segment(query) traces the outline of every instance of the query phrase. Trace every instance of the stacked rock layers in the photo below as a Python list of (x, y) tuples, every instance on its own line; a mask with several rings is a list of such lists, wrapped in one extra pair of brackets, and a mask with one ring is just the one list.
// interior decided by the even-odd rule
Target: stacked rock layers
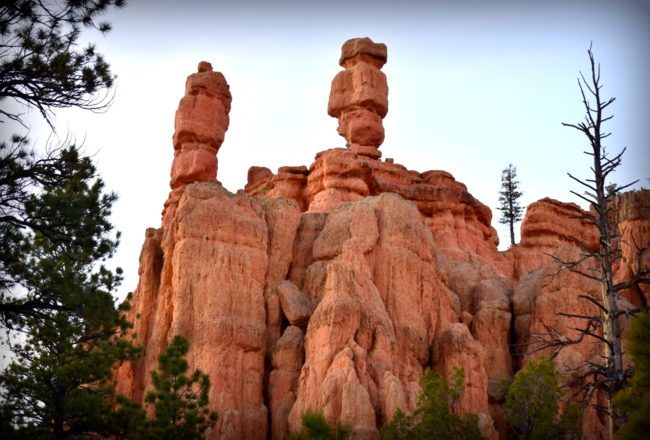
[(181, 99), (175, 118), (175, 132), (173, 136), (174, 158), (171, 174), (171, 188), (177, 188), (188, 183), (199, 181), (215, 181), (218, 165), (216, 155), (222, 143), (229, 124), (229, 115), (232, 100), (228, 85), (223, 75), (219, 72), (214, 72), (210, 63), (203, 61), (198, 64), (198, 72), (189, 76), (186, 81), (185, 96)]
[(339, 119), (338, 133), (344, 137), (353, 152), (373, 158), (381, 157), (378, 147), (384, 142), (384, 130), (382, 120), (386, 115), (388, 110), (388, 88), (385, 74), (380, 70), (387, 61), (387, 47), (383, 44), (374, 42), (368, 38), (358, 38), (347, 41), (343, 46), (339, 63), (345, 70), (338, 73), (332, 82), (328, 106), (328, 114)]
[[(205, 370), (211, 377), (210, 407), (219, 413), (218, 424), (208, 432), (208, 439), (283, 439), (289, 431), (299, 429), (301, 415), (310, 410), (321, 411), (329, 421), (349, 423), (353, 439), (379, 439), (379, 428), (400, 409), (409, 412), (417, 405), (421, 375), (428, 366), (449, 379), (457, 366), (465, 368), (465, 391), (457, 410), (477, 414), (484, 438), (508, 438), (509, 429), (503, 415), (503, 395), (498, 384), (520, 368), (524, 348), (533, 336), (552, 330), (572, 338), (570, 329), (580, 324), (555, 312), (592, 313), (587, 302), (578, 300), (578, 293), (597, 296), (597, 287), (574, 274), (560, 273), (551, 255), (572, 259), (580, 254), (573, 237), (597, 247), (596, 232), (576, 217), (585, 213), (575, 205), (544, 199), (530, 206), (522, 224), (522, 244), (500, 254), (489, 208), (471, 196), (466, 187), (444, 171), (413, 172), (389, 159), (380, 162), (378, 148), (384, 138), (381, 120), (387, 111), (387, 85), (381, 69), (386, 60), (386, 47), (365, 38), (345, 42), (340, 63), (345, 69), (333, 80), (328, 112), (339, 119), (339, 131), (352, 147), (327, 150), (317, 154), (313, 166), (281, 167), (275, 175), (265, 167), (250, 167), (246, 190), (233, 195), (216, 183), (217, 153), (227, 128), (231, 97), (224, 77), (202, 61), (199, 72), (190, 76), (177, 113), (171, 187), (160, 229), (148, 229), (140, 258), (140, 279), (131, 308), (138, 340), (145, 348), (143, 359), (118, 370), (119, 390), (142, 402), (157, 355), (177, 333), (190, 339), (189, 367)], [(642, 191), (621, 197), (615, 207), (624, 228), (623, 256), (617, 275), (631, 276), (648, 262), (634, 251), (648, 242), (650, 191)], [(569, 367), (600, 359), (592, 344), (582, 343), (562, 353), (560, 361)], [(583, 422), (586, 435), (594, 437), (607, 430), (595, 413), (587, 412)], [(628, 292), (639, 301), (648, 292)]]

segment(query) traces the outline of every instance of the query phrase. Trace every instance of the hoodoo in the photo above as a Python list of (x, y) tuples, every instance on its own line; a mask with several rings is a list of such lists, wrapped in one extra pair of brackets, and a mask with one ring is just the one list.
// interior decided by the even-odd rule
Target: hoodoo
[(228, 85), (223, 75), (218, 72), (214, 72), (210, 63), (203, 61), (198, 64), (198, 72), (189, 76), (186, 83), (185, 96), (181, 99), (175, 118), (175, 132), (173, 136), (173, 143), (175, 151), (171, 174), (171, 187), (176, 188), (185, 184), (200, 181), (210, 182), (216, 179), (218, 164), (216, 155), (222, 143), (229, 124), (229, 114), (232, 100)]
[(338, 73), (332, 83), (328, 107), (328, 114), (339, 119), (338, 133), (344, 137), (353, 152), (373, 158), (381, 157), (378, 147), (384, 142), (384, 131), (382, 120), (386, 115), (388, 110), (388, 89), (386, 77), (380, 70), (387, 61), (387, 49), (384, 44), (372, 42), (369, 38), (358, 38), (347, 41), (343, 46), (339, 63), (345, 70)]
[[(577, 300), (578, 294), (597, 295), (597, 286), (575, 274), (561, 272), (550, 255), (575, 256), (581, 251), (570, 237), (577, 237), (590, 246), (598, 246), (594, 229), (575, 217), (584, 212), (576, 205), (545, 199), (531, 205), (522, 225), (522, 244), (500, 253), (490, 209), (471, 195), (466, 186), (442, 170), (412, 171), (389, 159), (382, 162), (379, 147), (385, 138), (382, 120), (388, 112), (388, 85), (381, 68), (387, 60), (386, 46), (361, 37), (343, 44), (339, 72), (332, 82), (327, 114), (339, 119), (338, 131), (349, 145), (318, 152), (311, 166), (285, 166), (274, 172), (258, 165), (249, 169), (246, 189), (233, 194), (217, 183), (217, 154), (228, 126), (231, 97), (225, 78), (204, 61), (189, 78), (176, 115), (170, 195), (165, 203), (161, 228), (147, 230), (140, 258), (140, 278), (130, 311), (138, 341), (144, 348), (143, 358), (118, 370), (118, 389), (141, 403), (158, 355), (175, 335), (185, 336), (191, 344), (187, 362), (211, 376), (210, 408), (218, 412), (218, 422), (206, 435), (211, 439), (246, 440), (281, 439), (298, 427), (305, 411), (321, 411), (328, 421), (349, 423), (353, 439), (379, 439), (379, 428), (400, 409), (408, 413), (416, 407), (423, 371), (428, 367), (451, 379), (457, 366), (465, 369), (465, 390), (456, 410), (478, 414), (481, 434), (488, 439), (508, 438), (500, 381), (510, 379), (525, 359), (520, 348), (535, 334), (553, 329), (571, 336), (572, 318), (556, 316), (556, 311), (589, 313), (590, 303)], [(616, 204), (628, 243), (647, 244), (650, 227), (650, 191), (642, 190), (621, 198)], [(571, 367), (600, 356), (587, 341), (563, 351), (558, 365)], [(582, 418), (585, 438), (593, 438), (607, 429), (592, 410)], [(628, 246), (618, 272), (627, 274), (643, 263)], [(648, 290), (629, 291), (631, 303), (648, 301)], [(579, 374), (561, 368), (565, 380)]]

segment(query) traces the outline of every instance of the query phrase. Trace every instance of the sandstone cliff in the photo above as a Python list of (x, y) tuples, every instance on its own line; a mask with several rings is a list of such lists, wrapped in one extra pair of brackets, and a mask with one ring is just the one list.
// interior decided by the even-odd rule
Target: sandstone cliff
[[(210, 404), (220, 418), (207, 437), (217, 439), (280, 439), (297, 426), (306, 410), (321, 410), (327, 419), (351, 424), (354, 439), (378, 439), (380, 426), (399, 409), (410, 411), (416, 406), (422, 373), (427, 366), (449, 377), (457, 365), (465, 368), (465, 391), (458, 408), (479, 415), (481, 432), (488, 439), (507, 438), (499, 381), (510, 378), (522, 362), (522, 344), (549, 330), (567, 333), (574, 324), (554, 314), (557, 310), (582, 311), (589, 305), (577, 299), (578, 293), (595, 294), (595, 288), (577, 275), (558, 271), (550, 255), (574, 255), (578, 250), (571, 237), (578, 237), (590, 246), (597, 246), (596, 232), (576, 217), (580, 207), (545, 198), (531, 205), (523, 222), (521, 244), (503, 253), (497, 250), (498, 240), (489, 208), (474, 198), (465, 186), (443, 171), (411, 171), (389, 159), (382, 161), (379, 149), (384, 137), (382, 121), (388, 110), (388, 85), (381, 68), (387, 60), (387, 47), (365, 38), (344, 43), (340, 63), (344, 69), (333, 80), (327, 113), (339, 119), (339, 131), (349, 146), (318, 152), (312, 166), (282, 166), (275, 174), (264, 167), (250, 167), (246, 189), (232, 195), (216, 181), (218, 151), (227, 129), (231, 97), (225, 78), (204, 61), (188, 80), (176, 117), (170, 193), (159, 229), (148, 229), (140, 258), (140, 277), (131, 312), (138, 340), (146, 348), (142, 361), (124, 366), (118, 372), (119, 389), (136, 400), (142, 400), (157, 355), (176, 333), (190, 339), (189, 363), (211, 375)], [(639, 258), (632, 243), (648, 245), (650, 226), (650, 193), (644, 191), (621, 197), (617, 207), (626, 244), (618, 273), (626, 277), (648, 262)], [(560, 362), (571, 366), (599, 355), (586, 343), (561, 353)], [(594, 413), (586, 415), (585, 426), (593, 435), (604, 428)], [(628, 292), (631, 303), (647, 301), (648, 290)]]

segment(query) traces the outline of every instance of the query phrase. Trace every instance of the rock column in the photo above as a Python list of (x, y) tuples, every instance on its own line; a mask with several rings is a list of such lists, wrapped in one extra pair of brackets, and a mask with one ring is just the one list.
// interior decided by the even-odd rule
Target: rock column
[(189, 76), (186, 82), (185, 95), (181, 100), (175, 116), (175, 132), (173, 136), (174, 154), (174, 160), (172, 165), (170, 186), (174, 189), (196, 181), (216, 181), (218, 163), (216, 155), (222, 143), (229, 124), (229, 114), (232, 99), (226, 79), (220, 72), (214, 72), (210, 63), (203, 61), (198, 64), (198, 72)]
[(384, 139), (384, 131), (382, 120), (386, 115), (388, 110), (388, 88), (385, 74), (380, 70), (387, 60), (387, 49), (385, 44), (375, 43), (370, 38), (357, 38), (346, 41), (343, 45), (339, 64), (345, 69), (337, 74), (332, 82), (328, 106), (328, 114), (339, 119), (338, 133), (346, 139), (348, 145), (353, 152), (376, 159), (381, 158), (381, 153), (378, 149)]

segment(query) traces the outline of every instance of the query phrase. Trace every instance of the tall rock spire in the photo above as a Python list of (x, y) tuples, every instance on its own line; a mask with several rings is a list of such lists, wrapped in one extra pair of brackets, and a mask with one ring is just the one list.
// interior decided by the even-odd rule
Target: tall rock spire
[(219, 72), (214, 72), (209, 62), (201, 61), (198, 65), (198, 72), (190, 75), (187, 79), (184, 97), (180, 101), (175, 117), (175, 132), (173, 136), (174, 156), (171, 172), (171, 180), (170, 185), (174, 189), (195, 181), (216, 181), (218, 163), (216, 155), (222, 143), (229, 124), (229, 114), (232, 98), (225, 77)]
[(382, 157), (378, 149), (384, 139), (384, 131), (382, 120), (386, 115), (388, 110), (388, 88), (385, 74), (380, 70), (387, 60), (387, 48), (385, 44), (377, 43), (366, 37), (351, 39), (343, 44), (339, 64), (345, 69), (337, 74), (332, 82), (328, 106), (328, 114), (339, 119), (338, 133), (344, 137), (353, 152), (376, 159)]

